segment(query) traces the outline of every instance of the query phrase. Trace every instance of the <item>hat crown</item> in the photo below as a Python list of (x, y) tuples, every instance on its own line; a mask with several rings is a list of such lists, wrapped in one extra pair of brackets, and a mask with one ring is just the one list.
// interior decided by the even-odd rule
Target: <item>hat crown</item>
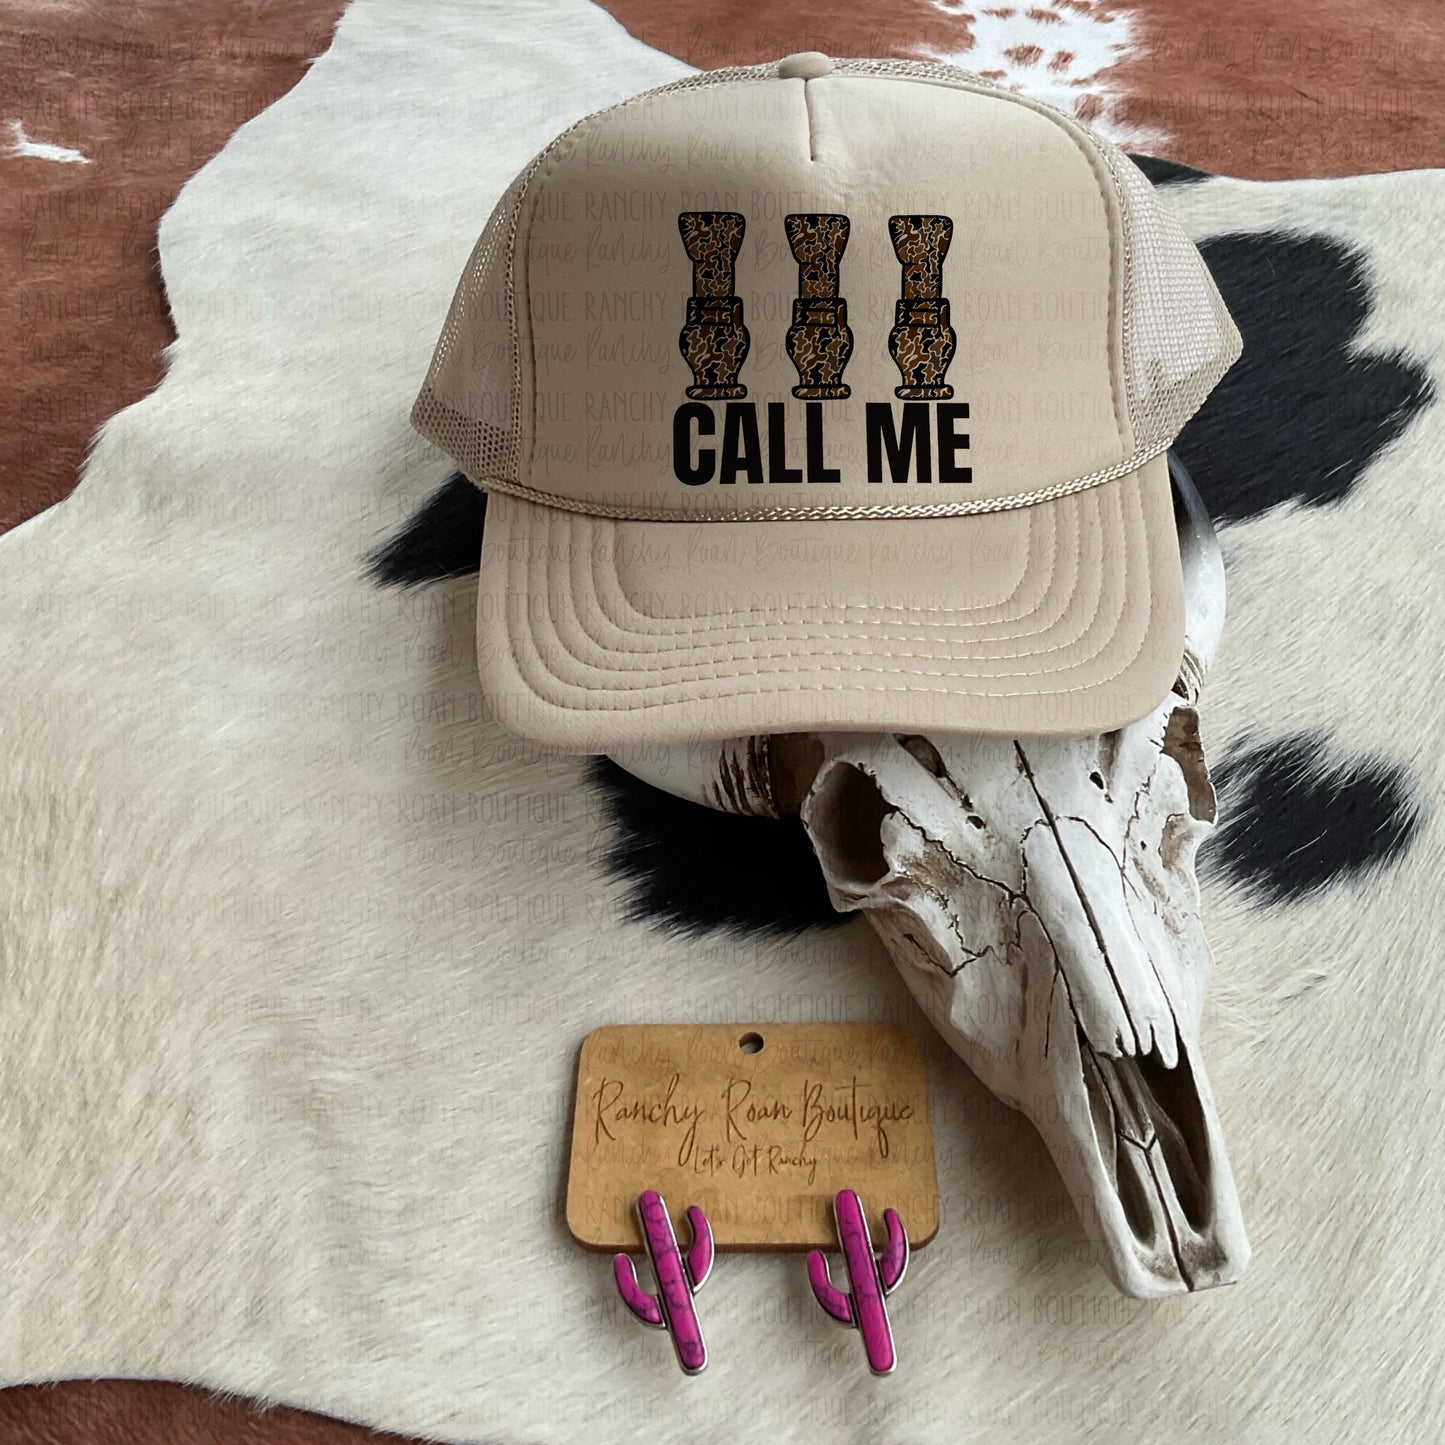
[(583, 118), (538, 155), (502, 197), (464, 272), (412, 420), (480, 485), (597, 516), (707, 520), (876, 515), (949, 515), (1025, 506), (1125, 475), (1165, 449), (1239, 352), (1239, 337), (1196, 250), (1128, 158), (1065, 114), (950, 66), (911, 61), (837, 60), (806, 77), (780, 76), (778, 63), (699, 73)]

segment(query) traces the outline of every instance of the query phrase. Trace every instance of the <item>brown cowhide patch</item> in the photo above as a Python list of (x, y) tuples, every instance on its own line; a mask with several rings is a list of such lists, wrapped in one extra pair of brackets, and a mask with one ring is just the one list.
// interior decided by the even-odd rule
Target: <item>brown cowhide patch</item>
[(185, 181), (218, 151), (235, 129), (294, 85), (311, 58), (325, 51), (342, 0), (207, 0), (186, 7), (183, 26), (169, 0), (135, 0), (123, 6), (35, 5), (28, 0), (2, 0), (0, 18), (0, 246), (10, 263), (0, 267), (0, 307), (6, 351), (0, 402), (0, 532), (15, 525), (70, 493), (94, 432), (109, 416), (147, 394), (163, 375), (162, 350), (175, 338), (156, 259), (156, 224)]

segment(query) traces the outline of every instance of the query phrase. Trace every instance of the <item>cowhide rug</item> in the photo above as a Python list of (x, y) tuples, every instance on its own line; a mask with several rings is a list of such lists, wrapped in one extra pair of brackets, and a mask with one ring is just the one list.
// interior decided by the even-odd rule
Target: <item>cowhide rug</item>
[(994, 1441), (1435, 1439), (1445, 1421), (1441, 1350), (1445, 1017), (1439, 681), (1445, 500), (1443, 173), (1419, 172), (1319, 182), (1247, 183), (1156, 164), (1154, 179), (1202, 246), (1246, 338), (1246, 353), (1179, 445), (1223, 528), (1231, 624), (1204, 699), (1226, 820), (1206, 855), (1205, 908), (1217, 957), (1205, 1043), (1255, 1255), (1238, 1287), (1150, 1305), (1118, 1296), (1103, 1276), (1040, 1142), (935, 1042), (929, 1051), (945, 1223), (896, 1299), (901, 1375), (872, 1381), (853, 1341), (812, 1307), (798, 1256), (725, 1256), (705, 1299), (712, 1367), (695, 1381), (616, 1302), (607, 1261), (572, 1244), (560, 1213), (571, 1073), (579, 1039), (604, 1020), (900, 1019), (927, 1030), (866, 923), (833, 919), (796, 831), (681, 806), (594, 763), (544, 754), (497, 729), (477, 692), (472, 643), (482, 498), (409, 430), (406, 416), (465, 255), (507, 179), (571, 118), (685, 70), (579, 0), (533, 1), (526, 46), (496, 40), (495, 5), (355, 3), (325, 57), (191, 180), (160, 227), (161, 263), (178, 334), (160, 390), (107, 424), (74, 496), (0, 538), (0, 1009), (0, 1260), (0, 1378), (12, 1382), (98, 1375), (172, 1378), (438, 1438), (496, 1441)]

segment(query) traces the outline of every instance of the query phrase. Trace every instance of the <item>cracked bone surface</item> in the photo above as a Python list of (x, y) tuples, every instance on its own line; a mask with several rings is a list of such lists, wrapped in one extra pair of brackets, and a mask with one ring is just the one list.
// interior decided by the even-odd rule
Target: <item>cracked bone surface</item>
[(780, 735), (612, 754), (621, 766), (664, 789), (726, 811), (803, 818), (836, 908), (864, 912), (932, 1022), (992, 1093), (1030, 1118), (1047, 1145), (1112, 1280), (1126, 1295), (1152, 1297), (1234, 1282), (1245, 1269), (1250, 1252), (1200, 1044), (1200, 1019), (1210, 963), (1194, 871), (1196, 849), (1214, 821), (1215, 799), (1199, 739), (1196, 704), (1200, 683), (1223, 629), (1224, 575), (1217, 544), (1197, 494), (1176, 476), (1187, 605), (1186, 650), (1176, 687), (1146, 719), (1099, 737), (1003, 739), (968, 735)]

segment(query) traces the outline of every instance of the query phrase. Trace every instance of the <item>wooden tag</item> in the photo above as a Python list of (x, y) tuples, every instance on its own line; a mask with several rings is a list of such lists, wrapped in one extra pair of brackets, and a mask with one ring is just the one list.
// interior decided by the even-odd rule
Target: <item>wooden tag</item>
[(902, 1025), (851, 1023), (831, 1025), (620, 1025), (600, 1027), (586, 1038), (580, 1050), (567, 1199), (567, 1225), (578, 1242), (597, 1249), (634, 1250), (642, 1243), (634, 1202), (644, 1188), (661, 1192), (675, 1221), (693, 1203), (707, 1212), (718, 1248), (793, 1249), (838, 1247), (831, 1202), (841, 1187), (856, 1190), (879, 1231), (884, 1208), (897, 1209), (914, 1245), (926, 1244), (938, 1229), (939, 1205), (923, 1053), (919, 1038)]

